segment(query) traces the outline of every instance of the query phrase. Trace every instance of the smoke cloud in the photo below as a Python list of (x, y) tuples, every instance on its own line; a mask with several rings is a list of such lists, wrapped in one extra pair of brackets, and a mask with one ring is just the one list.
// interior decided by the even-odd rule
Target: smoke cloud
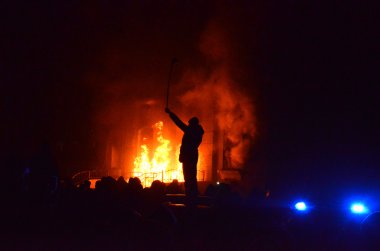
[(193, 88), (180, 97), (181, 102), (187, 106), (192, 107), (200, 111), (213, 111), (218, 128), (224, 133), (225, 146), (229, 152), (227, 157), (230, 157), (230, 167), (235, 168), (240, 168), (244, 165), (256, 131), (255, 124), (254, 108), (252, 99), (241, 91), (239, 83), (235, 82), (231, 73), (234, 62), (233, 50), (229, 46), (227, 36), (223, 33), (221, 25), (214, 21), (209, 23), (202, 35), (199, 48), (208, 63), (211, 67), (206, 70), (199, 69), (192, 69), (185, 73), (183, 83), (181, 84), (193, 86)]
[[(212, 119), (224, 133), (231, 150), (232, 166), (239, 167), (243, 165), (251, 141), (255, 134), (255, 121), (252, 100), (240, 87), (242, 83), (235, 73), (242, 64), (238, 59), (242, 54), (236, 47), (236, 41), (242, 41), (245, 20), (237, 18), (245, 7), (237, 8), (235, 2), (228, 4), (222, 1), (116, 1), (55, 2), (38, 10), (27, 5), (21, 8), (18, 4), (10, 4), (8, 13), (22, 13), (6, 16), (10, 26), (6, 37), (10, 48), (6, 54), (5, 61), (10, 62), (6, 92), (18, 101), (8, 100), (6, 106), (6, 121), (10, 121), (7, 130), (11, 132), (7, 140), (16, 149), (21, 146), (26, 155), (32, 155), (42, 138), (48, 139), (55, 148), (60, 170), (69, 175), (78, 171), (105, 167), (110, 148), (120, 149), (120, 155), (127, 155), (125, 163), (133, 163), (136, 133), (144, 125), (150, 125), (160, 120), (168, 119), (164, 111), (167, 78), (172, 57), (177, 57), (180, 61), (173, 77), (169, 106), (182, 117), (189, 115), (198, 116), (202, 119)], [(241, 37), (234, 37), (229, 33), (232, 29)], [(30, 142), (31, 147), (25, 147)], [(213, 117), (209, 117), (211, 110)]]
[[(127, 12), (125, 17), (118, 13), (114, 19), (120, 34), (106, 31), (104, 35), (108, 36), (97, 55), (93, 69), (85, 75), (85, 85), (94, 93), (93, 116), (94, 124), (100, 138), (108, 137), (122, 145), (127, 141), (126, 154), (133, 155), (133, 151), (127, 150), (133, 148), (135, 133), (143, 124), (149, 125), (166, 117), (163, 111), (167, 77), (171, 58), (175, 56), (179, 58), (179, 65), (174, 73), (171, 91), (170, 106), (175, 106), (175, 111), (182, 117), (198, 116), (202, 119), (211, 120), (223, 135), (226, 155), (230, 161), (229, 168), (243, 168), (256, 133), (254, 104), (250, 93), (244, 92), (241, 86), (248, 83), (241, 83), (235, 72), (244, 71), (241, 67), (244, 63), (241, 59), (242, 53), (236, 46), (236, 40), (242, 40), (241, 34), (233, 34), (233, 32), (242, 33), (234, 28), (243, 22), (225, 15), (228, 6), (211, 2), (206, 5), (199, 3), (189, 6), (178, 4), (169, 4), (165, 7), (152, 5), (144, 15), (134, 14), (133, 9), (141, 11), (142, 6), (135, 6)], [(174, 13), (173, 17), (166, 15), (165, 11), (166, 7)], [(101, 21), (96, 21), (102, 27)]]

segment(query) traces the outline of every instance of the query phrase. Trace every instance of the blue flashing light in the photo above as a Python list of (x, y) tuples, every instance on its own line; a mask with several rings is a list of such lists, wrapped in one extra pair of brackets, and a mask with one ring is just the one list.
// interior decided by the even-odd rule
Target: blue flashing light
[(297, 202), (294, 206), (295, 209), (299, 211), (306, 211), (308, 208), (305, 202), (301, 201), (299, 202)]
[(364, 214), (368, 212), (368, 209), (364, 204), (360, 203), (353, 203), (350, 208), (351, 212), (355, 214)]

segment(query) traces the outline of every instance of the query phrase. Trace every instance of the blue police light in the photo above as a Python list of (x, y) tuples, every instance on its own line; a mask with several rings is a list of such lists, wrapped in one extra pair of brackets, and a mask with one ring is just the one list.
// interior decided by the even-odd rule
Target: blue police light
[(298, 202), (294, 205), (294, 208), (299, 211), (306, 211), (308, 208), (305, 202), (301, 201), (300, 201)]
[(350, 208), (351, 212), (355, 214), (364, 214), (368, 212), (368, 209), (364, 204), (360, 203), (356, 202), (358, 203), (353, 203)]

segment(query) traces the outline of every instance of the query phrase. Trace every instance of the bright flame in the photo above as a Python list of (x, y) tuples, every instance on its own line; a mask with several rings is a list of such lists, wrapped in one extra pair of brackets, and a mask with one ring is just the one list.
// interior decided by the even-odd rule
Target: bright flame
[[(155, 133), (156, 139), (158, 145), (153, 149), (149, 149), (148, 144), (142, 144), (140, 147), (140, 152), (134, 161), (134, 165), (133, 176), (139, 177), (142, 182), (143, 186), (148, 186), (155, 180), (160, 180), (164, 182), (172, 182), (173, 179), (177, 179), (179, 181), (183, 181), (182, 165), (178, 162), (179, 150), (179, 145), (176, 149), (174, 157), (173, 150), (170, 140), (164, 138), (162, 131), (164, 122), (160, 121), (152, 125)], [(150, 152), (153, 152), (153, 156), (154, 157), (150, 158)]]

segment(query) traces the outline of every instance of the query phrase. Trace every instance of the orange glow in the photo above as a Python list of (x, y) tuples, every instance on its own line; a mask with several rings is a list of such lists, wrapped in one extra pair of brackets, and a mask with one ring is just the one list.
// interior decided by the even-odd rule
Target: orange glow
[(163, 122), (159, 121), (153, 125), (155, 140), (155, 148), (146, 143), (142, 143), (139, 148), (139, 152), (134, 161), (133, 177), (139, 177), (144, 187), (149, 186), (155, 180), (159, 180), (170, 183), (174, 178), (181, 182), (183, 179), (182, 164), (178, 160), (180, 144), (174, 148), (173, 148), (170, 140), (164, 138), (162, 130), (163, 128)]

